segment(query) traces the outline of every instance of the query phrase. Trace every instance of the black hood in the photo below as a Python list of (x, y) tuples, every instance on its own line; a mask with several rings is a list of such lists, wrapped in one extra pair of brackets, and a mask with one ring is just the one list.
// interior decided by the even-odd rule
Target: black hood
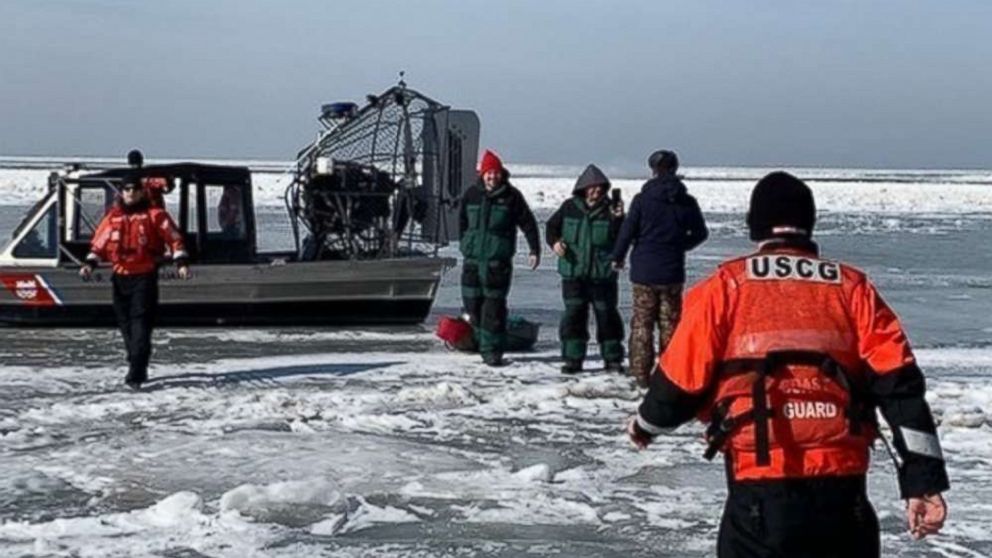
[(675, 174), (666, 174), (668, 175), (657, 176), (647, 181), (643, 186), (641, 190), (642, 195), (649, 197), (656, 197), (670, 201), (674, 201), (687, 193), (687, 189), (681, 180)]
[(605, 185), (607, 192), (611, 189), (611, 184), (606, 175), (594, 164), (589, 164), (578, 178), (572, 192), (573, 195), (583, 195), (584, 190), (589, 187), (599, 185)]

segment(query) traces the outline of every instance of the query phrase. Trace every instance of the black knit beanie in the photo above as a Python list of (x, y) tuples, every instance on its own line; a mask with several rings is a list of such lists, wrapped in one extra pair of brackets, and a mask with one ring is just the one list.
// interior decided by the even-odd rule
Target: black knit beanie
[(791, 174), (777, 170), (760, 179), (752, 191), (747, 219), (751, 241), (761, 241), (772, 237), (795, 236), (810, 238), (815, 224), (816, 212), (812, 191), (806, 184)]
[(666, 150), (659, 150), (652, 153), (648, 159), (648, 165), (651, 170), (660, 172), (665, 171), (672, 173), (676, 172), (679, 166), (679, 161), (677, 155), (674, 151)]

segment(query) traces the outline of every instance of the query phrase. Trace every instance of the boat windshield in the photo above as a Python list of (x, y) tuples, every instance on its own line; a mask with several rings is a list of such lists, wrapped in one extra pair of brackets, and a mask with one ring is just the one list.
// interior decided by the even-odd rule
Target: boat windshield
[(15, 238), (23, 231), (24, 227), (32, 221), (33, 217), (37, 214), (38, 210), (48, 203), (49, 199), (55, 192), (49, 192), (33, 205), (25, 214), (25, 216), (15, 229), (11, 235), (11, 240)]
[[(54, 194), (50, 194), (33, 206), (15, 230), (12, 236), (12, 241), (20, 240), (13, 248), (12, 255), (17, 258), (34, 259), (58, 257), (58, 242), (56, 204), (50, 202)], [(26, 234), (22, 234), (26, 227), (33, 224)], [(43, 211), (42, 215), (38, 219), (38, 213)]]

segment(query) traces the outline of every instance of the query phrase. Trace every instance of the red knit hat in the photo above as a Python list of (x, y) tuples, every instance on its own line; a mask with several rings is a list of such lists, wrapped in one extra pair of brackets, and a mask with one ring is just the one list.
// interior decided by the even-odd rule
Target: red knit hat
[(484, 153), (479, 166), (479, 174), (482, 175), (489, 171), (495, 171), (499, 172), (503, 170), (503, 165), (501, 160), (497, 154), (490, 150), (486, 150)]

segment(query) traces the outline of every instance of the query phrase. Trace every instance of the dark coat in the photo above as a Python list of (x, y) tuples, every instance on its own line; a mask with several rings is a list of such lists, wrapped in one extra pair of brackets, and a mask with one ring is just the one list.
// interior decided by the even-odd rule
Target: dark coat
[(563, 240), (567, 246), (566, 255), (558, 259), (558, 271), (564, 279), (580, 279), (603, 280), (614, 279), (616, 275), (612, 268), (612, 251), (623, 217), (614, 217), (606, 194), (595, 206), (589, 207), (584, 198), (584, 190), (591, 186), (604, 185), (609, 192), (610, 183), (606, 176), (594, 165), (589, 165), (579, 178), (573, 190), (573, 197), (565, 201), (546, 223), (546, 241), (552, 249), (559, 240)]
[(494, 260), (509, 263), (516, 250), (517, 228), (524, 233), (531, 254), (540, 254), (540, 246), (537, 222), (522, 194), (505, 180), (493, 192), (487, 192), (481, 180), (467, 190), (462, 197), (459, 219), (460, 249), (465, 259), (486, 262)]
[(685, 253), (701, 244), (709, 235), (700, 209), (694, 197), (688, 194), (685, 186), (675, 175), (653, 177), (645, 183), (640, 193), (634, 196), (616, 242), (612, 257), (614, 261), (622, 262), (626, 257), (629, 248), (633, 245), (630, 261), (630, 278), (633, 283), (656, 285), (685, 283)]

